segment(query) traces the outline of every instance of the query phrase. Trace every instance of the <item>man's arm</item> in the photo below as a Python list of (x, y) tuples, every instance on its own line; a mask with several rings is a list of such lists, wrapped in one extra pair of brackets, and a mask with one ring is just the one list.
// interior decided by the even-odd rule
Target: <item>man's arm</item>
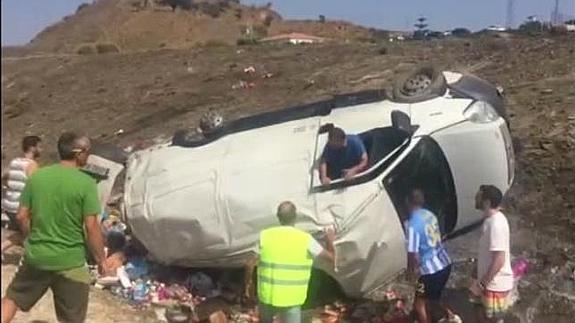
[(413, 279), (419, 273), (420, 263), (419, 252), (420, 240), (420, 236), (416, 229), (410, 224), (407, 229), (408, 241), (408, 273)]
[(21, 205), (18, 211), (16, 218), (18, 222), (23, 238), (25, 239), (28, 235), (30, 231), (30, 223), (31, 213), (29, 208), (25, 206)]
[(26, 173), (27, 177), (30, 177), (37, 169), (38, 171), (39, 166), (37, 162), (35, 160), (28, 165), (26, 169)]
[(8, 173), (7, 171), (3, 173), (1, 179), (2, 186), (7, 186), (8, 184)]
[(255, 299), (255, 290), (253, 280), (254, 271), (256, 267), (259, 260), (259, 256), (255, 253), (252, 253), (249, 257), (244, 267), (244, 296), (247, 302)]
[(419, 253), (413, 252), (408, 252), (408, 266), (407, 271), (408, 269), (408, 273), (411, 277), (415, 277), (418, 275), (420, 266), (420, 262)]
[(320, 162), (320, 180), (323, 185), (329, 185), (331, 181), (331, 180), (327, 175), (327, 164), (323, 156)]
[(84, 217), (84, 222), (86, 230), (87, 236), (87, 241), (90, 249), (94, 257), (96, 262), (100, 268), (101, 274), (113, 274), (108, 272), (107, 268), (104, 268), (105, 262), (104, 240), (97, 214), (89, 215)]
[[(323, 258), (329, 261), (334, 267), (335, 269), (335, 249), (334, 242), (336, 237), (335, 236), (335, 230), (332, 228), (330, 228), (326, 230), (326, 248), (321, 248), (321, 251), (318, 256)], [(315, 240), (313, 242), (317, 243)], [(321, 245), (317, 244), (321, 247)]]
[(501, 270), (505, 263), (505, 251), (490, 251), (491, 260), (489, 265), (488, 270), (484, 276), (480, 278), (480, 283), (483, 290), (488, 286), (488, 284), (492, 282), (497, 273)]
[(344, 171), (344, 176), (346, 180), (350, 180), (351, 179), (356, 175), (360, 173), (366, 169), (368, 165), (368, 156), (366, 152), (364, 152), (361, 156), (360, 162), (355, 166), (349, 169), (345, 170)]
[(335, 249), (334, 244), (335, 236), (335, 232), (333, 228), (328, 228), (330, 229), (324, 230), (325, 234), (326, 246), (322, 246), (315, 238), (311, 238), (308, 245), (308, 252), (311, 258), (315, 259), (322, 258), (330, 262), (331, 265), (335, 268)]

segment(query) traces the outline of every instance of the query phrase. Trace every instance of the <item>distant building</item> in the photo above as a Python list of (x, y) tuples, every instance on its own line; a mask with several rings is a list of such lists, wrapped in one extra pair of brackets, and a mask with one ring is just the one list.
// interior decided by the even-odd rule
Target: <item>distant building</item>
[(506, 28), (501, 26), (496, 25), (492, 25), (487, 28), (488, 31), (494, 31), (501, 32), (506, 31)]
[(390, 32), (389, 33), (389, 40), (390, 42), (399, 41), (403, 41), (411, 37), (411, 32), (396, 31), (392, 31)]
[(259, 41), (264, 42), (272, 42), (283, 43), (300, 44), (304, 44), (321, 43), (327, 40), (326, 38), (309, 35), (301, 33), (290, 33), (286, 34), (282, 34), (264, 38)]

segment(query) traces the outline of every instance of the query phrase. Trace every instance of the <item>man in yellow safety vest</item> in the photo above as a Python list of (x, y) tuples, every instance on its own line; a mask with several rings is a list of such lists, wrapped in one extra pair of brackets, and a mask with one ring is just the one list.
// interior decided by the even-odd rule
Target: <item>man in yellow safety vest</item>
[[(265, 229), (260, 233), (259, 244), (259, 259), (257, 271), (260, 323), (272, 323), (274, 315), (278, 315), (282, 323), (301, 323), (301, 306), (305, 302), (314, 258), (322, 257), (335, 264), (334, 248), (335, 232), (331, 229), (326, 230), (326, 236), (327, 244), (325, 249), (308, 233), (294, 227), (296, 220), (296, 206), (292, 203), (287, 201), (281, 203), (278, 208), (277, 215), (281, 225)], [(256, 258), (248, 265), (247, 276), (247, 292), (249, 298), (253, 268), (256, 263)]]

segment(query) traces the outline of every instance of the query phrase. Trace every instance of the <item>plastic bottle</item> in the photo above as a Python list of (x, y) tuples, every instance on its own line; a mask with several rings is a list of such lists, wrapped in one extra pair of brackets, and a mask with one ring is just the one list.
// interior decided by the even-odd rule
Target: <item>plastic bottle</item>
[(528, 271), (530, 265), (528, 260), (524, 258), (518, 258), (514, 263), (512, 267), (513, 275), (514, 273), (514, 278), (517, 280), (521, 279)]
[(135, 284), (133, 292), (133, 300), (137, 302), (143, 302), (147, 300), (147, 293), (148, 293), (146, 285), (144, 281), (140, 279), (138, 279)]
[(528, 260), (524, 258), (520, 258), (513, 262), (512, 268), (514, 279), (514, 285), (508, 299), (510, 305), (512, 305), (519, 300), (518, 284), (521, 278), (528, 272), (530, 264)]

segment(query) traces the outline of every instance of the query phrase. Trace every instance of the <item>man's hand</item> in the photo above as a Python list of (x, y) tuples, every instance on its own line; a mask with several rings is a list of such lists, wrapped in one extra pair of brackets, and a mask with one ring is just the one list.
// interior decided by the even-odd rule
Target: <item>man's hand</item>
[(327, 177), (321, 177), (321, 179), (320, 180), (322, 185), (329, 185), (331, 183), (331, 179), (330, 178), (326, 176)]
[(470, 285), (469, 290), (473, 296), (477, 297), (481, 297), (483, 293), (483, 289), (479, 281), (474, 279), (472, 282), (471, 287)]
[(98, 216), (96, 214), (90, 215), (84, 217), (84, 223), (87, 235), (87, 241), (88, 245), (97, 264), (98, 264), (99, 270), (102, 270), (101, 274), (106, 274), (106, 271), (109, 271), (109, 266), (104, 264), (106, 259), (106, 256), (104, 250), (104, 239), (100, 225), (98, 220)]
[(356, 168), (353, 168), (349, 169), (344, 169), (342, 172), (346, 181), (348, 181), (354, 178), (354, 177), (357, 173), (357, 169)]
[(116, 276), (116, 274), (107, 261), (102, 261), (104, 262), (98, 263), (98, 272), (101, 276), (105, 277), (112, 276)]
[(334, 241), (335, 241), (336, 237), (335, 229), (333, 227), (329, 227), (325, 229), (325, 235), (327, 242), (329, 245), (333, 245)]
[(407, 274), (407, 278), (409, 282), (416, 282), (418, 279), (420, 275), (419, 269), (415, 268), (411, 268), (413, 269), (408, 269)]

